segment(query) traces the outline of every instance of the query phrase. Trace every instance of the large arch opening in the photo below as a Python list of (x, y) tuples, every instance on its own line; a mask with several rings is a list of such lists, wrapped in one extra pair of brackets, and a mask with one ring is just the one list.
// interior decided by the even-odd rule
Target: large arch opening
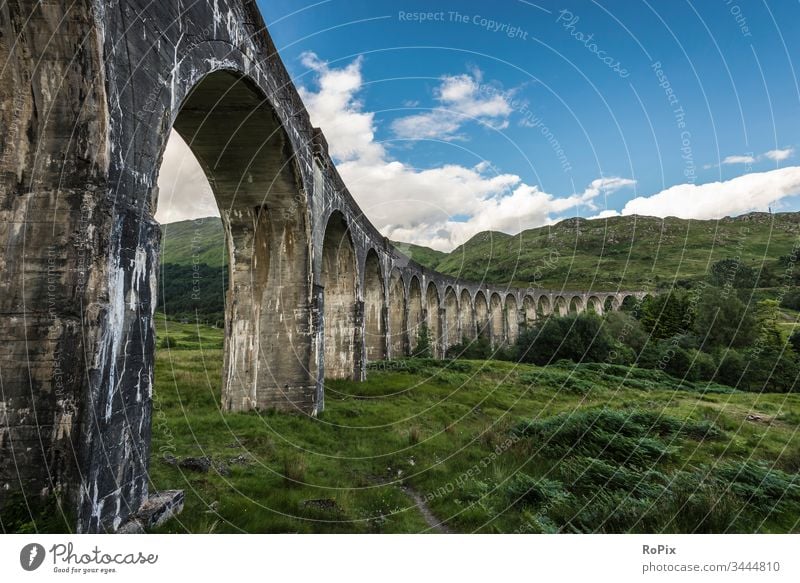
[(617, 311), (619, 308), (619, 302), (615, 296), (607, 296), (603, 304), (603, 312), (608, 313), (612, 311)]
[(432, 281), (428, 285), (426, 295), (426, 303), (427, 325), (430, 345), (431, 357), (436, 358), (441, 358), (442, 334), (440, 316), (440, 300), (438, 291), (436, 286)]
[(474, 310), (472, 304), (469, 291), (465, 289), (461, 292), (459, 304), (459, 314), (462, 338), (468, 340), (474, 340), (476, 337), (476, 331)]
[(325, 377), (335, 379), (347, 379), (356, 377), (356, 320), (355, 316), (356, 294), (356, 266), (354, 249), (346, 219), (340, 212), (336, 211), (330, 217), (327, 224), (323, 241), (321, 272), (321, 282), (324, 289), (323, 310), (324, 336), (324, 355)]
[(588, 312), (594, 313), (598, 315), (603, 315), (603, 304), (600, 299), (596, 296), (590, 296), (587, 301), (586, 307)]
[(490, 335), (493, 346), (498, 346), (505, 343), (504, 324), (503, 310), (501, 297), (497, 292), (491, 295), (490, 308)]
[(519, 322), (517, 302), (515, 296), (511, 294), (506, 296), (505, 309), (506, 335), (507, 344), (514, 344), (517, 340), (519, 332)]
[(406, 346), (405, 342), (406, 334), (404, 317), (406, 308), (405, 293), (402, 276), (399, 270), (395, 268), (392, 271), (389, 283), (389, 298), (388, 313), (389, 335), (387, 343), (389, 348), (389, 356), (392, 358), (399, 358), (405, 355)]
[(569, 306), (569, 313), (574, 314), (578, 314), (584, 312), (584, 302), (582, 296), (573, 296), (570, 301)]
[(419, 339), (420, 327), (423, 321), (423, 308), (421, 286), (420, 282), (417, 276), (412, 276), (409, 285), (407, 331), (409, 342), (410, 352), (412, 355), (416, 353)]
[(460, 342), (458, 301), (456, 293), (452, 287), (448, 287), (445, 292), (444, 309), (444, 328), (442, 336), (442, 348), (444, 355), (450, 347)]
[(386, 359), (386, 327), (384, 319), (384, 284), (380, 261), (376, 252), (372, 249), (368, 252), (365, 263), (364, 284), (364, 317), (366, 357), (368, 362)]
[[(310, 245), (307, 233), (307, 200), (288, 137), (271, 105), (260, 90), (246, 78), (228, 71), (217, 71), (206, 76), (188, 93), (173, 123), (173, 130), (191, 150), (208, 182), (219, 211), (226, 248), (227, 289), (224, 300), (224, 339), (221, 400), (224, 409), (276, 408), (312, 412), (316, 406), (315, 374), (311, 373), (313, 353), (310, 320)], [(154, 189), (152, 207), (157, 210), (158, 189)], [(180, 204), (195, 205), (197, 195)], [(197, 278), (192, 281), (193, 288), (206, 283)]]

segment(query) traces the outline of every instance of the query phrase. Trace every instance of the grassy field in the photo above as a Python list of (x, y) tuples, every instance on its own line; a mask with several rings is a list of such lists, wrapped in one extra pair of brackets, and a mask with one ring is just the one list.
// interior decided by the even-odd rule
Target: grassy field
[[(800, 395), (741, 393), (724, 386), (684, 384), (662, 373), (598, 364), (561, 364), (545, 368), (501, 362), (411, 360), (377, 364), (365, 383), (328, 381), (325, 412), (317, 419), (273, 412), (224, 414), (219, 411), (222, 351), (222, 331), (160, 320), (159, 339), (169, 336), (173, 348), (158, 349), (153, 427), (152, 488), (184, 488), (187, 498), (185, 512), (162, 528), (163, 532), (426, 532), (441, 520), (444, 530), (462, 532), (800, 532)], [(205, 455), (213, 465), (204, 473), (174, 462)]]

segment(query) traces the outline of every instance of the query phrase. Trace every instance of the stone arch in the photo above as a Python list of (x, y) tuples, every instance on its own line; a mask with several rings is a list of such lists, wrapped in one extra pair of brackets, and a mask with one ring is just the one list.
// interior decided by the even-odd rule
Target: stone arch
[(356, 378), (356, 348), (356, 274), (355, 253), (348, 225), (342, 212), (336, 211), (329, 217), (326, 227), (323, 242), (321, 272), (321, 284), (324, 290), (323, 312), (324, 334), (324, 361), (326, 378), (339, 379)]
[(389, 291), (388, 314), (389, 336), (387, 342), (389, 350), (389, 356), (392, 358), (398, 358), (404, 356), (406, 352), (406, 339), (405, 318), (406, 306), (405, 291), (402, 276), (399, 270), (395, 268), (392, 270), (389, 282)]
[(575, 314), (579, 314), (585, 311), (585, 306), (583, 297), (575, 295), (571, 298), (569, 302), (569, 313)]
[(542, 295), (538, 298), (536, 312), (537, 310), (537, 315), (547, 316), (553, 313), (553, 307), (549, 297), (545, 295)]
[(444, 316), (443, 321), (444, 327), (442, 335), (442, 350), (444, 356), (451, 345), (458, 344), (461, 340), (459, 322), (459, 316), (458, 299), (455, 291), (452, 286), (448, 286), (445, 291), (444, 306)]
[(603, 313), (607, 313), (618, 310), (620, 305), (619, 301), (616, 296), (610, 295), (605, 298), (603, 305)]
[(490, 334), (489, 325), (489, 308), (485, 293), (479, 289), (475, 296), (475, 309), (476, 333), (478, 337), (484, 337), (488, 339)]
[[(308, 209), (304, 193), (296, 186), (301, 182), (292, 153), (285, 151), (289, 140), (262, 92), (246, 77), (226, 71), (216, 71), (205, 76), (191, 89), (176, 115), (172, 126), (189, 147), (206, 174), (219, 207), (228, 249), (229, 288), (226, 297), (226, 337), (223, 376), (223, 406), (230, 410), (273, 407), (292, 409), (296, 406), (309, 406), (308, 395), (311, 342), (297, 342), (296, 329), (308, 327), (310, 245), (306, 231)], [(296, 306), (307, 306), (304, 310), (296, 311)]]
[(509, 294), (506, 296), (505, 307), (505, 313), (506, 331), (505, 335), (507, 343), (510, 345), (516, 343), (519, 332), (519, 316), (516, 298), (513, 294)]
[(559, 316), (564, 316), (568, 314), (569, 307), (566, 298), (562, 296), (556, 296), (553, 302), (552, 313)]
[(364, 266), (364, 285), (363, 289), (364, 305), (364, 331), (365, 353), (367, 362), (386, 359), (386, 326), (384, 314), (385, 298), (383, 277), (381, 264), (377, 252), (373, 249), (369, 249)]
[(536, 320), (537, 316), (537, 307), (533, 297), (529, 295), (525, 295), (523, 299), (523, 312), (524, 316), (523, 325), (526, 327), (531, 327)]
[(460, 294), (459, 309), (459, 314), (461, 333), (462, 337), (459, 341), (463, 339), (472, 340), (476, 338), (476, 332), (475, 315), (469, 290), (465, 288)]
[(411, 354), (415, 353), (418, 341), (419, 328), (423, 321), (423, 314), (424, 316), (421, 286), (418, 276), (413, 275), (409, 283), (409, 291), (407, 305), (408, 309), (407, 332)]
[(428, 330), (432, 358), (441, 358), (442, 332), (440, 313), (440, 302), (439, 293), (436, 284), (431, 281), (428, 285), (426, 295), (426, 322)]
[(635, 295), (631, 294), (624, 294), (619, 303), (619, 309), (623, 311), (634, 311), (636, 308), (639, 302)]
[(491, 295), (490, 302), (490, 335), (491, 341), (494, 346), (498, 346), (505, 343), (506, 339), (505, 334), (505, 329), (503, 311), (503, 303), (500, 295), (496, 292)]
[(604, 313), (603, 308), (603, 304), (599, 297), (595, 296), (590, 296), (587, 301), (586, 306), (586, 311), (601, 315)]

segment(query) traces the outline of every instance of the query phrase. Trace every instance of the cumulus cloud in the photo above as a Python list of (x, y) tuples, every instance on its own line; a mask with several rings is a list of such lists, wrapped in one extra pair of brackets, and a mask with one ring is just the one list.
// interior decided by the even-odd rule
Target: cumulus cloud
[(751, 164), (756, 162), (756, 157), (749, 155), (731, 155), (723, 159), (722, 164), (726, 165), (745, 164)]
[(443, 76), (440, 84), (435, 91), (435, 96), (439, 105), (429, 111), (400, 118), (394, 121), (391, 126), (396, 136), (403, 139), (438, 139), (446, 141), (463, 138), (458, 132), (464, 124), (471, 121), (480, 123), (495, 129), (505, 129), (508, 125), (508, 117), (513, 109), (509, 101), (510, 93), (502, 94), (496, 91), (488, 92), (481, 91), (482, 72), (476, 68), (471, 74)]
[[(722, 164), (725, 165), (750, 164), (756, 163), (758, 161), (768, 159), (777, 162), (783, 161), (794, 155), (794, 148), (786, 148), (784, 149), (776, 149), (765, 152), (757, 156), (751, 154), (741, 155), (731, 155), (723, 159)], [(708, 165), (703, 168), (708, 168), (713, 167), (712, 165)]]
[[(488, 160), (471, 167), (451, 164), (421, 170), (392, 158), (381, 144), (375, 141), (375, 121), (373, 114), (365, 111), (357, 96), (362, 83), (360, 58), (341, 69), (331, 68), (311, 53), (303, 56), (303, 63), (317, 73), (316, 89), (302, 88), (301, 93), (314, 124), (323, 129), (340, 173), (365, 214), (384, 235), (396, 240), (425, 245), (448, 252), (482, 230), (514, 232), (550, 223), (558, 216), (597, 210), (596, 198), (635, 184), (631, 179), (608, 177), (595, 180), (582, 191), (566, 197), (559, 197), (527, 184), (517, 175), (498, 171)], [(441, 108), (415, 116), (410, 116), (392, 124), (394, 133), (408, 137), (432, 137), (431, 128), (435, 128), (438, 138), (453, 137), (464, 120), (480, 120), (503, 123), (511, 110), (505, 95), (479, 96), (480, 73), (474, 70), (471, 75), (444, 76), (435, 94)], [(449, 115), (457, 114), (449, 125)]]
[(219, 211), (212, 190), (200, 165), (183, 139), (173, 130), (168, 140), (158, 178), (159, 197), (155, 219), (161, 224), (202, 217), (219, 216)]
[(682, 218), (711, 219), (753, 211), (766, 211), (769, 207), (790, 196), (800, 195), (800, 167), (794, 166), (765, 172), (746, 174), (726, 181), (706, 183), (701, 185), (689, 184), (676, 185), (650, 196), (635, 198), (627, 202), (622, 212), (623, 215), (638, 214), (663, 217), (674, 216)]
[(785, 149), (777, 149), (768, 151), (763, 154), (763, 156), (771, 160), (776, 161), (783, 161), (794, 155), (794, 148), (787, 148)]

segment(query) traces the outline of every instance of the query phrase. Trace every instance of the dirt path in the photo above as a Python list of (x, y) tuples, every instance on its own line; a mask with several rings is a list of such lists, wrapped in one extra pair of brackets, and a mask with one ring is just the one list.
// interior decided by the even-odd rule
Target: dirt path
[(451, 533), (447, 526), (435, 516), (421, 495), (417, 491), (406, 485), (400, 487), (413, 501), (426, 522), (432, 531), (445, 534)]

